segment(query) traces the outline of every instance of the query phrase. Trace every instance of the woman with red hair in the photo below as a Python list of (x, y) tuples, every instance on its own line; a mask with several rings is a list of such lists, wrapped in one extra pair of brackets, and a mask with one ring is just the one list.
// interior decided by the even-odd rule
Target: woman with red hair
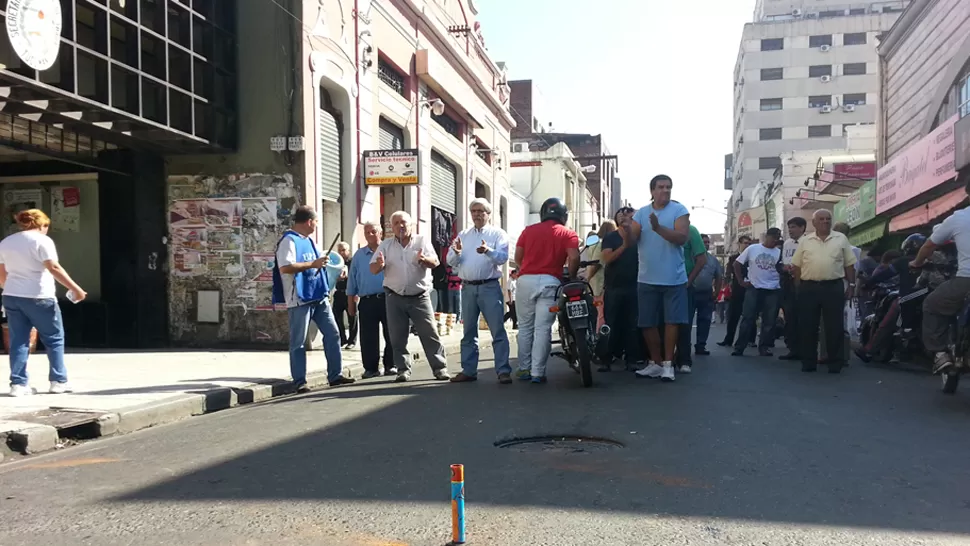
[(48, 216), (40, 210), (32, 209), (16, 213), (15, 219), (21, 231), (0, 241), (0, 286), (3, 290), (2, 301), (9, 328), (10, 388), (10, 395), (15, 397), (33, 394), (28, 384), (27, 367), (32, 329), (36, 330), (45, 347), (50, 365), (50, 393), (57, 394), (71, 392), (64, 362), (64, 329), (55, 289), (55, 281), (68, 288), (68, 298), (76, 303), (85, 299), (86, 293), (73, 280), (59, 263), (54, 243), (47, 234), (50, 224)]

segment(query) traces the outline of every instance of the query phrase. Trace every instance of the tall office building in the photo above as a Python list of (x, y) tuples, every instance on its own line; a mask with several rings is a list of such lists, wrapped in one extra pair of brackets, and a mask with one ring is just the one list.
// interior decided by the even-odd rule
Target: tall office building
[(775, 170), (782, 165), (782, 154), (815, 150), (840, 150), (846, 148), (845, 128), (849, 126), (874, 124), (877, 120), (879, 91), (877, 37), (891, 28), (909, 2), (905, 0), (865, 2), (822, 0), (757, 0), (753, 23), (745, 25), (735, 70), (734, 95), (733, 169), (725, 185), (733, 191), (729, 214), (752, 207), (753, 188), (761, 181), (771, 181)]

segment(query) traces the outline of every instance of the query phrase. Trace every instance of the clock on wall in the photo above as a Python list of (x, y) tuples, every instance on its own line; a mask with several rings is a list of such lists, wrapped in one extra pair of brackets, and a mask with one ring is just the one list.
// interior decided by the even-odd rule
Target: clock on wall
[(62, 14), (60, 0), (8, 0), (6, 12), (6, 30), (13, 49), (24, 63), (35, 70), (41, 71), (49, 69), (55, 62), (59, 53), (62, 24)]

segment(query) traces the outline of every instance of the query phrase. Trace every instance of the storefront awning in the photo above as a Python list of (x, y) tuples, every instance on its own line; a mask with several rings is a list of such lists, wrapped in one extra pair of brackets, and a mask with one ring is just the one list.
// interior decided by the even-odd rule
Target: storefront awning
[(877, 240), (885, 235), (888, 221), (882, 218), (877, 218), (858, 227), (851, 230), (849, 240), (852, 245), (860, 247)]
[(962, 204), (967, 198), (967, 193), (962, 187), (934, 200), (897, 216), (890, 221), (889, 228), (892, 233), (928, 224), (953, 210)]
[(824, 194), (844, 196), (849, 194), (861, 187), (865, 183), (876, 178), (876, 164), (874, 154), (849, 154), (836, 156), (824, 156), (819, 158), (816, 168), (816, 181), (815, 190), (820, 195)]

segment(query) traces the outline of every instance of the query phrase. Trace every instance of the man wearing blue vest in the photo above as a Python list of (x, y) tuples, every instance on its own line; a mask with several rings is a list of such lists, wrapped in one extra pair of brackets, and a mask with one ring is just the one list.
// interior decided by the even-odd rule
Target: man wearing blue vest
[(316, 324), (323, 338), (324, 351), (327, 362), (328, 382), (331, 387), (352, 384), (355, 380), (342, 374), (342, 362), (338, 329), (328, 299), (330, 289), (325, 269), (329, 260), (327, 256), (322, 256), (311, 237), (317, 227), (317, 215), (310, 206), (301, 206), (294, 211), (292, 228), (285, 233), (277, 245), (276, 262), (273, 273), (273, 304), (285, 303), (288, 309), (290, 334), (289, 347), (291, 373), (297, 392), (307, 392), (306, 371), (306, 345), (310, 320)]

